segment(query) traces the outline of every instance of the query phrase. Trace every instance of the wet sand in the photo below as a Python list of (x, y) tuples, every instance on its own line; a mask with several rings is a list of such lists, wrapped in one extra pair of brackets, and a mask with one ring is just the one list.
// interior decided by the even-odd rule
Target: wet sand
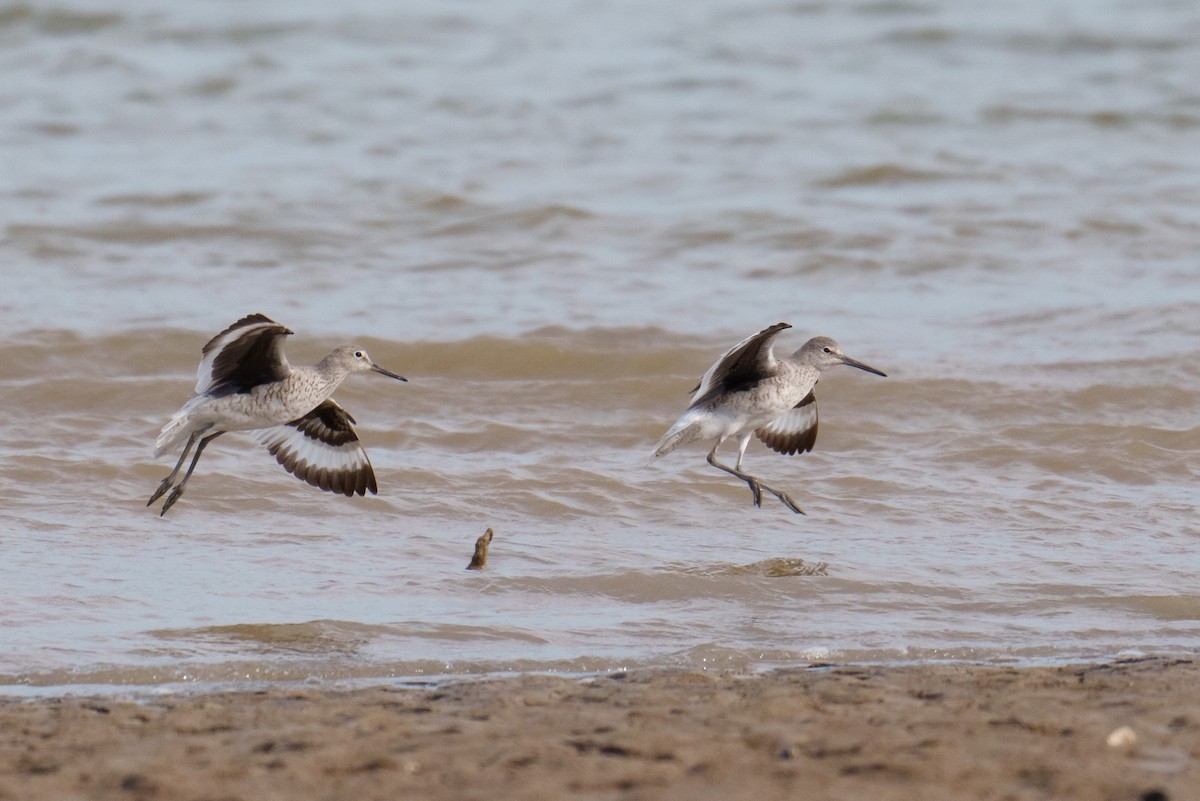
[(949, 665), (798, 668), (751, 676), (664, 671), (633, 672), (586, 680), (537, 675), (464, 681), (424, 688), (388, 686), (344, 691), (306, 688), (166, 696), (140, 701), (77, 697), (0, 701), (0, 799), (170, 799), (177, 801), (336, 799), (708, 799), (1186, 799), (1200, 797), (1200, 664), (1186, 660), (1151, 659), (1107, 664), (1052, 667)]

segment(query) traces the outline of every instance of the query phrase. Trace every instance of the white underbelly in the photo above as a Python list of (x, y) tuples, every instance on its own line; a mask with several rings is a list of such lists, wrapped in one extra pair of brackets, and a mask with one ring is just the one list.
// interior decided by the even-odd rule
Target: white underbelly
[(191, 415), (199, 423), (207, 423), (226, 431), (248, 430), (266, 428), (291, 422), (309, 412), (316, 404), (285, 403), (276, 397), (248, 394), (238, 394), (224, 397), (206, 399)]

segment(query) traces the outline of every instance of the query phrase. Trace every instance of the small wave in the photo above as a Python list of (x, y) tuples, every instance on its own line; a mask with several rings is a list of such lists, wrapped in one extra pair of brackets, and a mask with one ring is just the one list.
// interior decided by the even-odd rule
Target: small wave
[(961, 179), (961, 176), (941, 171), (915, 169), (894, 164), (878, 164), (849, 169), (817, 182), (817, 187), (826, 189), (866, 186), (885, 186)]
[(41, 33), (53, 36), (74, 36), (92, 33), (116, 26), (123, 22), (124, 17), (119, 13), (91, 12), (62, 9), (40, 9), (25, 3), (19, 3), (0, 10), (0, 28), (30, 25)]
[(590, 219), (593, 215), (581, 208), (559, 204), (552, 204), (543, 206), (493, 212), (442, 225), (425, 232), (426, 236), (438, 236), (457, 237), (491, 232), (532, 231), (539, 230), (552, 233), (555, 226)]
[(289, 247), (316, 246), (344, 241), (340, 235), (311, 228), (273, 228), (220, 224), (151, 223), (147, 221), (130, 219), (82, 226), (68, 225), (55, 226), (26, 224), (12, 224), (7, 229), (9, 237), (35, 245), (48, 241), (81, 240), (104, 243), (137, 244), (158, 244), (181, 241), (190, 242), (220, 240), (270, 240)]
[(210, 192), (191, 192), (186, 191), (161, 194), (123, 194), (103, 196), (95, 202), (100, 206), (130, 206), (148, 208), (159, 208), (197, 205), (212, 199), (215, 195)]
[(517, 641), (538, 644), (547, 642), (541, 637), (522, 630), (455, 624), (430, 624), (416, 621), (385, 624), (369, 624), (351, 621), (315, 620), (301, 623), (281, 623), (233, 624), (195, 628), (151, 631), (150, 635), (161, 639), (204, 645), (228, 645), (240, 651), (247, 645), (269, 652), (280, 651), (317, 654), (350, 654), (358, 652), (373, 640), (390, 637), (398, 637), (447, 642)]

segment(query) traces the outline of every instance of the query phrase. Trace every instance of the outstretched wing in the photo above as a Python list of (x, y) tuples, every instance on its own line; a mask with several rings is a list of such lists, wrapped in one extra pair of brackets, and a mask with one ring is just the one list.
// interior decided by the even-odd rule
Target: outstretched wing
[(815, 395), (812, 391), (796, 406), (755, 431), (756, 436), (766, 445), (777, 452), (787, 455), (812, 451), (815, 444), (818, 428), (818, 416)]
[(707, 371), (694, 391), (691, 406), (706, 402), (719, 394), (747, 389), (775, 373), (776, 361), (773, 352), (773, 341), (779, 333), (791, 327), (788, 323), (781, 322), (764, 329), (745, 339), (726, 352)]
[(244, 317), (217, 335), (204, 346), (197, 376), (196, 394), (207, 394), (218, 397), (249, 391), (252, 387), (284, 379), (292, 371), (283, 352), (284, 337), (294, 332), (258, 313)]
[(377, 484), (371, 463), (353, 428), (354, 419), (338, 404), (330, 398), (299, 419), (258, 432), (257, 436), (284, 469), (317, 488), (350, 496), (377, 492)]

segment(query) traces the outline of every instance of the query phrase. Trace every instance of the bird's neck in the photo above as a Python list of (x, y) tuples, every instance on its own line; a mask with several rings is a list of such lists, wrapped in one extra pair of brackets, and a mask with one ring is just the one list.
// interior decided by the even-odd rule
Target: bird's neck
[(327, 396), (332, 395), (349, 374), (349, 370), (344, 366), (336, 362), (332, 356), (327, 356), (316, 365), (308, 369), (305, 380), (324, 389)]

